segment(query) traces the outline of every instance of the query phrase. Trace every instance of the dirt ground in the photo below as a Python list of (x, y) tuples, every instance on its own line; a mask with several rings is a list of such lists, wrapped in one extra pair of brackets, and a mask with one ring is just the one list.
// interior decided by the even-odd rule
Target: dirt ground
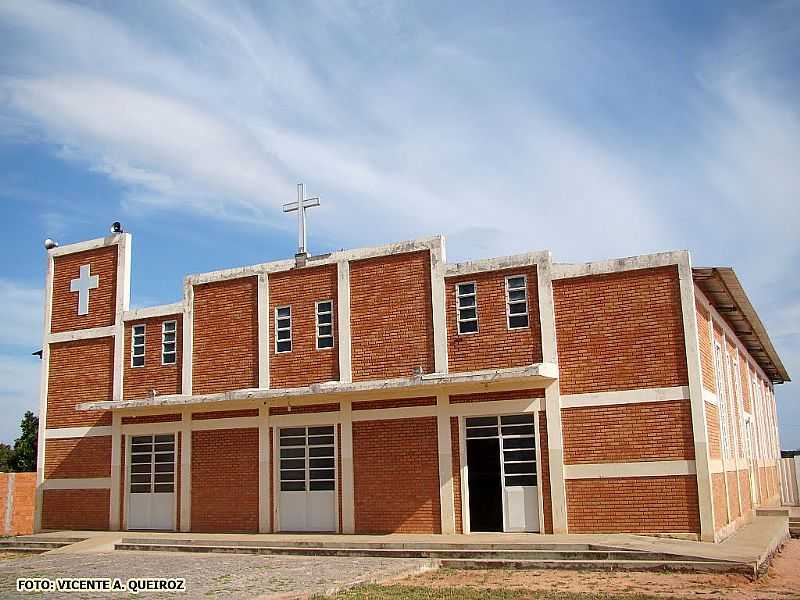
[(583, 593), (588, 592), (614, 594), (644, 594), (660, 597), (717, 600), (786, 600), (800, 597), (800, 540), (795, 539), (788, 542), (774, 560), (767, 574), (753, 582), (741, 575), (618, 572), (614, 573), (565, 570), (515, 571), (505, 570), (442, 570), (429, 572), (393, 582), (398, 584), (439, 588), (468, 586), (478, 588)]

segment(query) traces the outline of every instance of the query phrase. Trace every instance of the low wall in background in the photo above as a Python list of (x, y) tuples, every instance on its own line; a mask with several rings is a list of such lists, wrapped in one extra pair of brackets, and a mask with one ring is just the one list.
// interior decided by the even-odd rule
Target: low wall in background
[(36, 472), (31, 473), (0, 473), (0, 514), (3, 518), (2, 523), (2, 531), (0, 535), (5, 536), (25, 535), (33, 533), (35, 502)]

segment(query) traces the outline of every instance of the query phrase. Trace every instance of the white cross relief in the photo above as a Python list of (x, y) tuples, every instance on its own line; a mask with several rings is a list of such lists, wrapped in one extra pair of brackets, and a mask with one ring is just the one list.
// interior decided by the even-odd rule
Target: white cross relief
[(305, 198), (304, 184), (300, 183), (297, 185), (298, 201), (289, 203), (283, 205), (283, 212), (289, 212), (298, 211), (298, 254), (304, 254), (307, 252), (306, 245), (306, 231), (305, 210), (312, 207), (319, 206), (320, 202), (318, 197), (310, 198)]
[(91, 266), (89, 264), (80, 266), (80, 278), (72, 279), (70, 283), (70, 292), (78, 292), (78, 315), (86, 315), (89, 311), (89, 290), (99, 288), (99, 275), (90, 275)]

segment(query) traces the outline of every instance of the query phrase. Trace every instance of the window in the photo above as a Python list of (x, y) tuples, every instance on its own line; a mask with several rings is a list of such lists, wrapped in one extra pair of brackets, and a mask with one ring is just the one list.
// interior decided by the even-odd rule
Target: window
[(716, 387), (718, 394), (720, 436), (722, 455), (725, 458), (732, 458), (731, 450), (728, 431), (729, 421), (728, 423), (727, 398), (728, 394), (726, 393), (722, 351), (719, 343), (715, 341), (714, 348)]
[(525, 328), (529, 326), (527, 296), (527, 279), (525, 275), (506, 277), (507, 322), (509, 329)]
[(176, 364), (176, 347), (177, 341), (176, 337), (177, 333), (177, 321), (173, 320), (163, 322), (162, 327), (162, 365)]
[(291, 319), (291, 306), (275, 308), (276, 353), (292, 352)]
[(145, 363), (145, 324), (140, 325), (134, 325), (132, 333), (132, 367), (143, 367)]
[(279, 470), (281, 491), (330, 491), (336, 489), (334, 426), (284, 427), (279, 430), (280, 463)]
[(320, 301), (316, 303), (316, 349), (322, 349), (333, 348), (334, 344), (333, 329), (333, 302), (329, 300), (327, 301)]
[(458, 334), (464, 334), (475, 333), (478, 331), (477, 298), (476, 294), (477, 288), (475, 281), (474, 282), (460, 283), (456, 285), (457, 312)]
[(131, 494), (174, 493), (175, 475), (175, 434), (160, 434), (156, 435), (133, 436), (131, 440), (130, 453), (130, 481), (129, 490)]

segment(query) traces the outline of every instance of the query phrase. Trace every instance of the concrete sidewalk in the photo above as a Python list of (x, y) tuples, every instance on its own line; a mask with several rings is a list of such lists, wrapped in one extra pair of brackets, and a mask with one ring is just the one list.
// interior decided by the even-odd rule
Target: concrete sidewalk
[(368, 545), (378, 547), (382, 544), (402, 545), (411, 548), (419, 544), (439, 546), (456, 545), (466, 548), (475, 545), (489, 545), (494, 544), (526, 546), (584, 544), (628, 550), (696, 557), (704, 559), (735, 562), (752, 568), (755, 575), (764, 568), (771, 557), (789, 537), (787, 516), (757, 516), (724, 542), (716, 544), (686, 540), (630, 534), (574, 534), (562, 535), (483, 533), (464, 535), (427, 535), (405, 534), (370, 535), (308, 534), (225, 534), (200, 533), (60, 531), (38, 534), (39, 538), (67, 536), (86, 537), (83, 541), (48, 552), (48, 554), (72, 554), (109, 552), (123, 539), (174, 540), (189, 543), (204, 541), (240, 542), (244, 545), (279, 543), (311, 543), (320, 545), (348, 543)]

